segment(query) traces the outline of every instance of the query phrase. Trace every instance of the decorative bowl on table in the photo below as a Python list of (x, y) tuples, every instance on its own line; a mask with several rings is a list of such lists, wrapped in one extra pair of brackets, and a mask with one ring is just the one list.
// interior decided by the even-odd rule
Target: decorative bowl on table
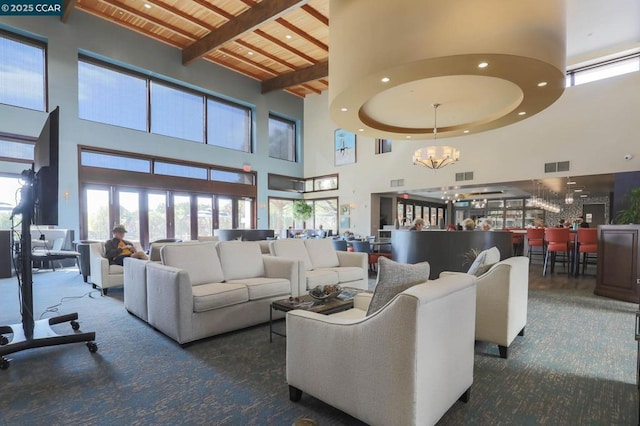
[(309, 293), (312, 299), (321, 302), (325, 302), (334, 299), (341, 293), (342, 289), (339, 285), (329, 285), (321, 286), (319, 285), (312, 289)]

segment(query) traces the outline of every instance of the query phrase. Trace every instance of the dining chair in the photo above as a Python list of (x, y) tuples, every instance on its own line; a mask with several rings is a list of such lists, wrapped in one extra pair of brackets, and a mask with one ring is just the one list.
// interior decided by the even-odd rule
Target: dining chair
[(582, 274), (584, 275), (586, 266), (588, 262), (589, 254), (597, 254), (598, 248), (597, 228), (578, 228), (577, 233), (577, 241), (578, 247), (576, 259), (576, 274), (579, 269), (580, 254), (582, 254)]
[(335, 250), (338, 251), (347, 251), (347, 242), (344, 240), (337, 240), (333, 239), (335, 240), (331, 240)]
[[(549, 259), (551, 256), (551, 271), (553, 274), (556, 258), (558, 253), (564, 253), (566, 262), (570, 263), (571, 250), (570, 247), (570, 230), (567, 228), (544, 228), (544, 239), (546, 242), (546, 251), (544, 259), (543, 276), (545, 276)], [(565, 267), (569, 276), (571, 273), (571, 267), (567, 267), (565, 262)]]
[[(527, 230), (528, 252), (528, 256), (531, 262), (532, 255), (536, 254), (541, 255), (544, 260), (545, 254), (545, 238), (544, 240), (545, 232), (545, 228), (528, 228)], [(537, 253), (532, 249), (537, 246)]]

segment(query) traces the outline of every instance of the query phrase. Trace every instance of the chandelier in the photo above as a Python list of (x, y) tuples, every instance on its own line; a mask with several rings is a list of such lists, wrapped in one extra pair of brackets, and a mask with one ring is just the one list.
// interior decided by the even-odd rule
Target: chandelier
[(567, 183), (567, 192), (565, 198), (565, 204), (570, 205), (574, 203), (573, 193), (569, 185), (570, 185), (570, 178), (568, 178)]
[[(413, 156), (413, 165), (420, 165), (432, 169), (439, 169), (456, 162), (459, 160), (460, 152), (455, 148), (448, 146), (434, 146), (436, 145), (416, 150)], [(433, 131), (435, 144), (437, 141), (437, 109), (441, 104), (433, 104), (434, 112), (434, 126)]]
[(542, 196), (540, 196), (540, 185), (543, 184), (538, 183), (537, 191), (538, 195), (532, 195), (530, 202), (531, 206), (550, 212), (555, 213), (559, 213), (561, 210), (559, 206), (551, 200), (551, 195), (548, 200), (545, 194), (546, 189), (543, 186)]

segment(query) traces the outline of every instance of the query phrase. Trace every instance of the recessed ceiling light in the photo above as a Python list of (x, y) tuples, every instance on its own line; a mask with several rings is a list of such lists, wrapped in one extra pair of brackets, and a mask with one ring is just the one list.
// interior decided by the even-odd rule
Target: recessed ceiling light
[(543, 87), (547, 85), (548, 83), (545, 81), (540, 82), (538, 83), (538, 87)]
[(340, 110), (343, 112), (345, 112), (349, 110), (345, 107), (342, 107)]
[(251, 55), (255, 54), (251, 51), (250, 50), (247, 54), (251, 56)]
[(574, 192), (583, 192), (583, 189), (575, 189)]
[(463, 133), (467, 134), (468, 132), (469, 134), (469, 130), (464, 130)]
[(526, 114), (526, 112), (524, 111), (522, 111), (517, 114), (521, 116), (522, 116)]
[(152, 6), (148, 4), (144, 4), (144, 7), (148, 9), (150, 9)]
[(288, 34), (284, 36), (286, 37), (284, 38), (288, 39), (292, 39), (292, 36), (289, 34)]
[(391, 80), (387, 77), (384, 77), (380, 80), (384, 83), (388, 82)]
[(489, 65), (488, 64), (487, 62), (482, 62), (478, 64), (478, 67), (481, 68), (485, 68)]
[(581, 198), (585, 198), (588, 196), (585, 194), (581, 194), (580, 196)]
[(364, 130), (365, 129), (362, 128), (358, 129), (360, 132), (363, 132)]
[(406, 139), (411, 139), (411, 137), (412, 136), (408, 135), (407, 134)]
[(567, 185), (574, 185), (577, 183), (574, 181), (569, 181), (568, 180)]

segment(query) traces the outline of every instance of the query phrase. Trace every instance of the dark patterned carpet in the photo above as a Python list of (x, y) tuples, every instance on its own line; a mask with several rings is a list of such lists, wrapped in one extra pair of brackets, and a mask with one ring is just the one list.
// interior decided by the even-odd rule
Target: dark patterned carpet
[[(290, 425), (302, 416), (312, 418), (320, 425), (358, 425), (359, 421), (305, 394), (299, 403), (290, 403), (285, 378), (285, 339), (276, 336), (270, 345), (267, 324), (197, 342), (184, 349), (123, 310), (122, 289), (111, 289), (108, 297), (102, 297), (85, 283), (74, 268), (34, 273), (35, 318), (65, 297), (59, 313), (79, 312), (82, 331), (96, 331), (99, 351), (92, 355), (83, 344), (34, 349), (9, 355), (12, 360), (9, 370), (0, 370), (0, 425), (121, 425)], [(476, 347), (475, 379), (469, 404), (456, 403), (438, 424), (445, 425), (630, 425), (638, 423), (638, 398), (636, 384), (636, 344), (634, 340), (635, 305), (594, 296), (590, 290), (531, 290), (530, 294), (529, 321), (525, 337), (518, 337), (512, 346), (509, 360), (499, 359), (496, 346), (478, 343)], [(0, 280), (0, 324), (20, 322), (17, 282), (16, 278)], [(70, 325), (55, 325), (60, 332), (70, 332)], [(46, 311), (45, 317), (56, 315)]]

